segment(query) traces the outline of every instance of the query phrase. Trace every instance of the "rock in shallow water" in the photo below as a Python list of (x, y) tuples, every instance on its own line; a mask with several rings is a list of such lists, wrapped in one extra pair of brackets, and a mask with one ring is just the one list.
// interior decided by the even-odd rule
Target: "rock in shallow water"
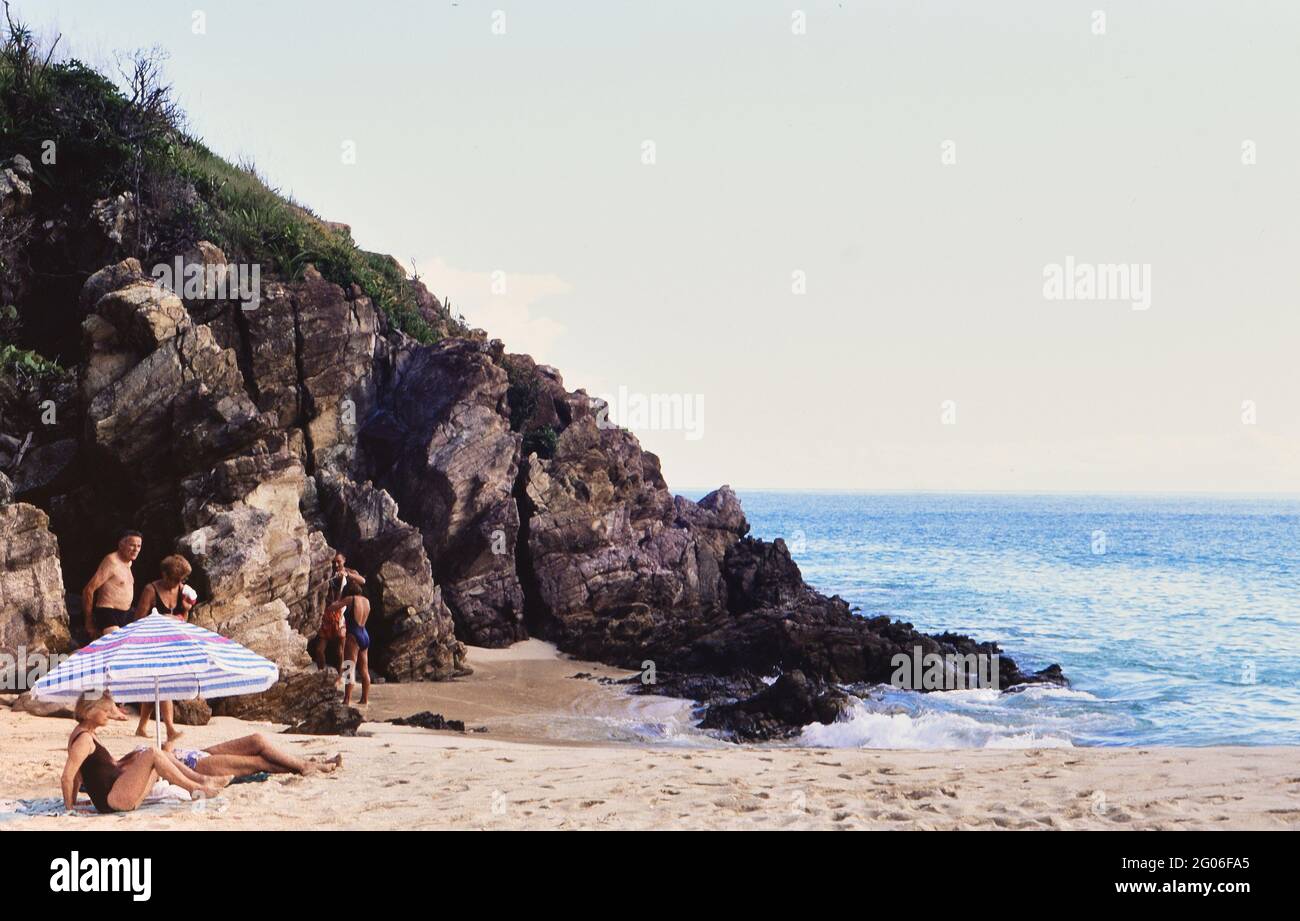
[(788, 737), (797, 733), (806, 723), (834, 723), (850, 706), (851, 696), (834, 687), (821, 687), (809, 681), (801, 671), (796, 670), (780, 676), (771, 686), (744, 700), (733, 703), (719, 703), (708, 708), (700, 724), (700, 728), (723, 730), (739, 741), (758, 742)]

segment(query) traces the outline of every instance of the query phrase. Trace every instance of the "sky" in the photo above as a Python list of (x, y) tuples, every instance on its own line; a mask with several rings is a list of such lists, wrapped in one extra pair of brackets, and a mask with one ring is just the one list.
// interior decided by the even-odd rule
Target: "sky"
[(16, 11), (83, 61), (112, 69), (115, 53), (157, 44), (171, 55), (165, 70), (197, 136), (227, 158), (243, 159), (327, 219), (349, 223), (360, 246), (396, 255), (471, 323), (561, 371), (568, 386), (611, 398), (613, 420), (632, 426), (677, 491), (709, 487), (895, 490), (1300, 492), (1300, 278), (1300, 127), (1292, 99), (1300, 78), (1300, 7), (1297, 3), (893, 0), (694, 2), (334, 2), (16, 0)]

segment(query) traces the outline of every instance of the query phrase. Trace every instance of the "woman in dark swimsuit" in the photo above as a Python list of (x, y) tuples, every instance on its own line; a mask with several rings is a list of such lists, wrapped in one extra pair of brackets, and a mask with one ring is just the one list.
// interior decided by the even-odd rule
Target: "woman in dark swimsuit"
[(127, 719), (107, 693), (92, 692), (82, 696), (76, 706), (75, 713), (78, 723), (69, 740), (68, 755), (61, 782), (65, 807), (70, 810), (74, 808), (78, 792), (83, 785), (97, 811), (101, 813), (132, 811), (141, 804), (159, 778), (183, 788), (195, 799), (215, 796), (232, 778), (228, 776), (204, 777), (184, 767), (171, 755), (155, 748), (140, 749), (119, 760), (115, 759), (94, 735), (110, 721)]
[[(193, 604), (191, 591), (187, 597), (185, 580), (192, 572), (191, 566), (182, 555), (169, 555), (160, 562), (162, 578), (148, 584), (142, 591), (134, 611), (134, 620), (140, 620), (155, 611), (186, 622)], [(161, 703), (161, 715), (169, 742), (174, 742), (182, 736), (174, 725), (174, 705), (170, 700)], [(148, 724), (153, 715), (153, 703), (143, 703), (140, 709), (140, 719), (136, 732), (139, 737), (149, 738)]]
[[(344, 589), (344, 597), (327, 607), (327, 613), (341, 609), (344, 616), (346, 635), (344, 660), (352, 666), (352, 675), (359, 677), (362, 685), (361, 706), (367, 706), (371, 681), (368, 669), (368, 649), (371, 641), (365, 626), (371, 613), (369, 601), (362, 595), (360, 586), (351, 581)], [(345, 705), (350, 704), (354, 681), (350, 678), (346, 681), (343, 701)]]

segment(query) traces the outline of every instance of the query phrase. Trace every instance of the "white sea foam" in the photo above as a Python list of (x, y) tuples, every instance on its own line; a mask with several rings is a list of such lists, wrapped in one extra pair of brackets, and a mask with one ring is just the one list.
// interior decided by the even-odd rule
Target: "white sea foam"
[(799, 744), (812, 747), (847, 748), (910, 749), (1073, 747), (1069, 739), (1045, 728), (987, 721), (960, 713), (935, 709), (925, 709), (918, 713), (884, 711), (856, 701), (847, 718), (832, 724), (812, 724), (804, 728), (797, 740)]
[(1083, 701), (1098, 702), (1102, 699), (1086, 691), (1065, 687), (1046, 685), (1031, 685), (1015, 691), (1028, 699), (1071, 699)]

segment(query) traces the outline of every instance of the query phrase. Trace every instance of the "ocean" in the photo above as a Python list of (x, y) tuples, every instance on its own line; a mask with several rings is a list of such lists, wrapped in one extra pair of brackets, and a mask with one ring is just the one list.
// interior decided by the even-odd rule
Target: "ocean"
[(838, 594), (866, 616), (887, 615), (930, 633), (947, 629), (998, 642), (1006, 655), (1033, 669), (1060, 662), (1072, 687), (1007, 694), (987, 689), (923, 694), (882, 687), (878, 700), (860, 703), (847, 721), (807, 727), (798, 742), (811, 746), (893, 748), (1300, 744), (1300, 497), (1128, 496), (855, 493), (739, 491), (754, 536), (785, 539), (806, 580), (825, 594)]

